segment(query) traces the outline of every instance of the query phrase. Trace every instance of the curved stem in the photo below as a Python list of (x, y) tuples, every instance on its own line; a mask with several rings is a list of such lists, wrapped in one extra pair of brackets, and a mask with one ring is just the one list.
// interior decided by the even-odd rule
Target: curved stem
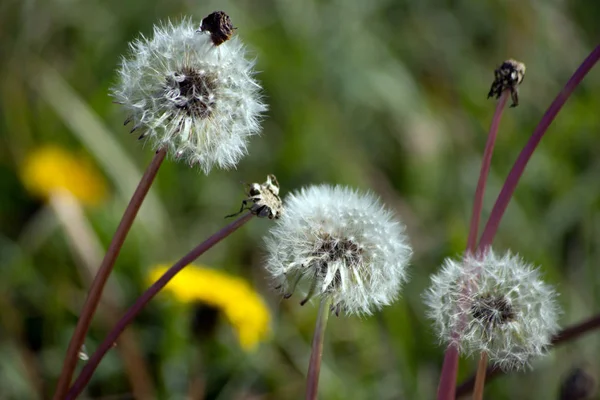
[(501, 219), (515, 190), (517, 184), (534, 151), (547, 131), (549, 126), (574, 90), (600, 58), (600, 44), (589, 55), (575, 72), (554, 100), (546, 112), (519, 156), (508, 176), (493, 208), (479, 243), (478, 250), (482, 250), (491, 245), (493, 239), (497, 231)]
[(313, 400), (317, 399), (319, 378), (323, 349), (325, 331), (331, 307), (331, 299), (328, 295), (321, 299), (319, 311), (312, 343), (312, 348), (307, 377), (307, 381), (306, 400)]
[(92, 355), (68, 393), (66, 398), (71, 400), (76, 398), (83, 390), (106, 353), (112, 348), (114, 343), (125, 329), (148, 303), (158, 294), (175, 275), (209, 249), (232, 233), (251, 219), (253, 214), (247, 213), (231, 223), (213, 235), (193, 249), (189, 253), (184, 256), (171, 267), (152, 285), (142, 294), (119, 321)]
[(477, 238), (486, 184), (489, 173), (493, 151), (502, 114), (510, 94), (510, 90), (504, 90), (497, 104), (490, 128), (485, 148), (478, 182), (475, 194), (470, 227), (467, 245), (467, 252), (474, 253), (477, 242)]
[[(482, 208), (484, 195), (492, 157), (500, 121), (503, 112), (510, 94), (510, 90), (505, 90), (502, 94), (497, 104), (490, 128), (482, 162), (479, 178), (475, 194), (467, 247), (467, 253), (474, 253), (476, 246), (478, 230)], [(438, 388), (437, 396), (438, 400), (447, 399), (454, 399), (459, 356), (459, 352), (456, 346), (451, 345), (446, 350)]]
[(144, 173), (124, 213), (107, 251), (89, 290), (88, 296), (84, 304), (74, 332), (70, 341), (61, 373), (53, 399), (61, 400), (65, 397), (77, 364), (78, 355), (100, 300), (103, 289), (114, 266), (117, 257), (142, 203), (146, 196), (166, 155), (166, 148), (158, 150)]
[[(68, 192), (60, 191), (50, 196), (49, 204), (55, 213), (66, 234), (68, 242), (76, 259), (81, 278), (81, 280), (90, 286), (95, 275), (95, 269), (101, 263), (102, 253), (102, 248), (99, 240), (86, 217), (82, 208), (75, 197)], [(155, 393), (147, 366), (141, 352), (139, 343), (134, 332), (128, 330), (119, 340), (118, 347), (134, 398), (146, 399), (155, 397)], [(117, 316), (121, 313), (120, 305), (122, 301), (122, 292), (108, 281), (105, 290), (108, 295), (101, 302), (96, 314), (104, 327), (111, 327), (117, 320)]]
[[(555, 346), (575, 339), (600, 327), (600, 313), (582, 322), (564, 329), (553, 337), (551, 344)], [(473, 376), (468, 379), (458, 386), (456, 393), (457, 398), (467, 394), (473, 389), (476, 378)], [(503, 373), (501, 369), (492, 367), (488, 367), (486, 372), (488, 381)]]

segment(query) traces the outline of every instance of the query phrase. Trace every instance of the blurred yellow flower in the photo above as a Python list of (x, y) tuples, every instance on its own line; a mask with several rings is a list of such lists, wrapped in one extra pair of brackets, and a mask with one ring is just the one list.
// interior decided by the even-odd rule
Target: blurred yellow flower
[[(258, 343), (268, 337), (270, 333), (270, 313), (260, 296), (253, 290), (247, 282), (239, 278), (219, 271), (191, 265), (179, 272), (164, 288), (173, 294), (177, 300), (186, 303), (199, 301), (218, 309), (224, 314), (236, 331), (241, 347), (247, 351), (255, 349)], [(153, 283), (165, 273), (168, 268), (161, 265), (152, 269), (149, 274), (149, 280)]]
[(60, 147), (51, 145), (38, 148), (27, 156), (22, 166), (21, 177), (26, 188), (33, 194), (42, 198), (47, 199), (55, 192), (59, 190), (65, 190), (69, 192), (82, 203), (86, 205), (97, 205), (106, 197), (106, 185), (103, 177), (86, 158), (75, 155)]

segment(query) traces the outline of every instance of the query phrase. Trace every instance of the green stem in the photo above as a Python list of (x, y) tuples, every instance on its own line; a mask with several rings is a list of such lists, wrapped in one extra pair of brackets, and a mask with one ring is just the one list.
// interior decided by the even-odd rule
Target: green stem
[(312, 349), (307, 377), (307, 383), (306, 400), (315, 400), (317, 397), (320, 371), (323, 349), (324, 337), (331, 306), (331, 296), (324, 296), (321, 301), (312, 343)]

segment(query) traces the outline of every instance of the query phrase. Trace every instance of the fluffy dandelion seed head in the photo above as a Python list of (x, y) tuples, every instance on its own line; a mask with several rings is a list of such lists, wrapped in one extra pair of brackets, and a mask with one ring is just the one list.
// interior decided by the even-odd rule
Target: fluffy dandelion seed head
[[(190, 265), (177, 274), (165, 287), (165, 291), (170, 293), (178, 300), (184, 303), (201, 303), (215, 308), (222, 312), (234, 328), (237, 334), (241, 347), (248, 351), (254, 350), (260, 342), (265, 340), (270, 334), (270, 312), (260, 296), (254, 291), (246, 281), (237, 277), (216, 270)], [(153, 283), (161, 277), (167, 270), (167, 266), (158, 265), (149, 272), (149, 282)]]
[(559, 310), (555, 300), (556, 292), (541, 280), (539, 271), (523, 261), (519, 256), (508, 253), (502, 257), (497, 256), (490, 250), (481, 256), (468, 255), (462, 260), (446, 259), (440, 273), (433, 276), (431, 285), (424, 296), (429, 315), (442, 342), (456, 345), (466, 354), (479, 353), (485, 351), (495, 364), (505, 370), (526, 367), (532, 358), (543, 354), (544, 350), (550, 343), (552, 337), (558, 330), (557, 322)]
[(215, 166), (222, 168), (233, 168), (246, 152), (248, 137), (259, 133), (261, 113), (267, 110), (261, 100), (260, 87), (253, 77), (254, 62), (246, 58), (244, 47), (238, 38), (234, 37), (216, 47), (209, 31), (203, 31), (190, 19), (185, 19), (177, 24), (169, 22), (155, 27), (152, 38), (142, 37), (130, 44), (131, 54), (122, 60), (118, 82), (113, 89), (113, 96), (126, 110), (129, 116), (125, 123), (133, 123), (132, 131), (142, 131), (140, 138), (149, 138), (156, 149), (166, 146), (176, 158), (185, 160), (192, 165), (198, 164), (206, 174)]
[(370, 194), (363, 194), (345, 187), (321, 185), (305, 188), (288, 196), (285, 201), (285, 212), (271, 231), (267, 241), (268, 252), (267, 269), (288, 298), (295, 289), (296, 285), (303, 282), (309, 291), (303, 303), (313, 295), (331, 296), (333, 309), (358, 314), (370, 314), (373, 310), (389, 304), (397, 297), (402, 284), (407, 280), (406, 268), (412, 253), (404, 231), (405, 226), (393, 218), (392, 213), (384, 208), (376, 197)]

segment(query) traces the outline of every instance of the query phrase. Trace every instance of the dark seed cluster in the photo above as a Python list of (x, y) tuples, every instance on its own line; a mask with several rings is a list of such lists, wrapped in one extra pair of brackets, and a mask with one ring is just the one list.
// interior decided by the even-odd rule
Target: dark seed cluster
[(315, 257), (316, 257), (324, 261), (325, 265), (324, 264), (325, 271), (321, 271), (325, 276), (328, 261), (336, 261), (341, 260), (350, 267), (357, 264), (361, 261), (362, 249), (358, 245), (348, 238), (338, 239), (333, 238), (330, 234), (324, 233), (321, 238), (322, 242), (321, 246), (315, 251)]
[(215, 91), (217, 87), (217, 82), (216, 78), (206, 73), (202, 73), (191, 67), (183, 67), (176, 78), (168, 78), (167, 90), (177, 89), (180, 94), (174, 106), (185, 111), (189, 116), (204, 119), (208, 118), (211, 114), (216, 102), (215, 95)]
[(471, 315), (485, 326), (488, 331), (492, 330), (496, 327), (514, 320), (516, 316), (513, 306), (506, 297), (488, 294), (479, 297), (476, 299), (471, 307)]

